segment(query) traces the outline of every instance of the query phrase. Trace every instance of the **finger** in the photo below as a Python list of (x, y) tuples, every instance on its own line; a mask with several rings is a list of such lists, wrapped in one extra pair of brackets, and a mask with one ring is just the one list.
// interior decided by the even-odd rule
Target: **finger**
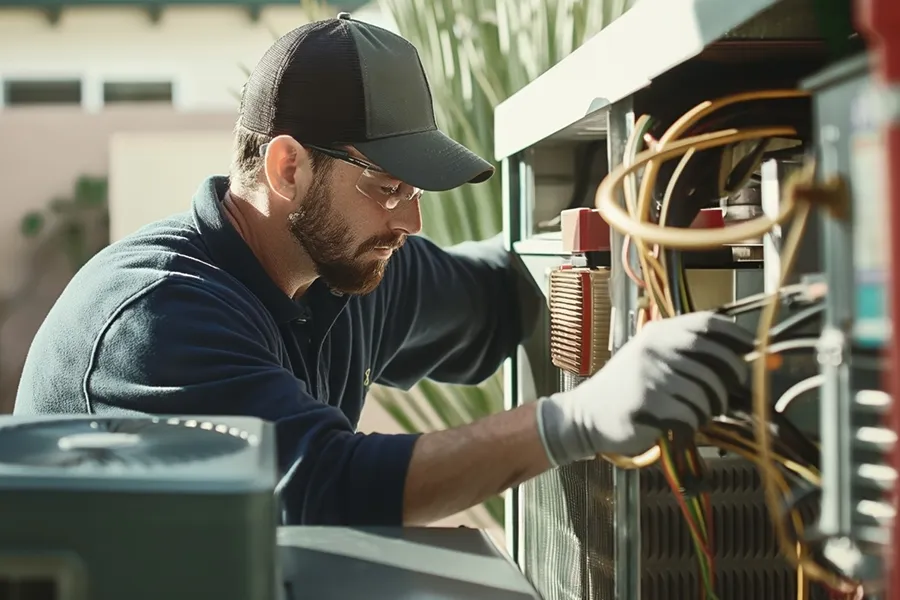
[(691, 439), (695, 428), (690, 425), (683, 422), (671, 419), (660, 418), (654, 415), (640, 411), (635, 414), (633, 421), (637, 424), (647, 426), (658, 430), (661, 432), (672, 431), (676, 436), (680, 436), (683, 439)]
[[(662, 401), (667, 402), (673, 399), (679, 404), (683, 405), (694, 414), (698, 423), (706, 420), (711, 411), (712, 400), (705, 389), (694, 379), (684, 376), (679, 370), (680, 364), (691, 362), (678, 354), (678, 357), (667, 364), (660, 364), (659, 368), (663, 371), (665, 379), (665, 389), (656, 391), (669, 397)], [(650, 352), (653, 359), (662, 361), (662, 357), (658, 353)], [(719, 399), (720, 404), (725, 400)], [(648, 399), (655, 398), (651, 395)]]
[(743, 354), (753, 350), (756, 345), (755, 336), (753, 332), (735, 322), (733, 318), (718, 314), (713, 313), (707, 324), (706, 334), (711, 337), (722, 340), (722, 343), (734, 348), (738, 353)]
[[(710, 413), (716, 415), (727, 412), (728, 387), (723, 380), (722, 373), (725, 364), (717, 359), (710, 361), (708, 354), (692, 351), (682, 351), (677, 361), (672, 365), (674, 370), (683, 376), (690, 379), (703, 389), (710, 405)], [(711, 362), (717, 363), (717, 370), (706, 364)], [(738, 378), (730, 378), (736, 383)]]
[(751, 367), (744, 359), (742, 355), (736, 353), (733, 349), (707, 337), (699, 336), (689, 351), (694, 353), (696, 361), (719, 369), (717, 377), (724, 383), (728, 381), (727, 374), (737, 381), (737, 387), (742, 387), (749, 379)]
[[(702, 389), (694, 383), (676, 374), (672, 374), (671, 379), (675, 385), (667, 385), (667, 390), (658, 390), (648, 391), (644, 405), (633, 414), (647, 414), (661, 422), (668, 421), (678, 422), (689, 425), (693, 430), (708, 420), (708, 413), (693, 400), (702, 394)], [(672, 392), (676, 387), (683, 391), (687, 391), (689, 395)], [(635, 421), (634, 416), (631, 421)]]
[(614, 442), (606, 440), (604, 444), (604, 452), (606, 452), (628, 456), (638, 456), (651, 449), (658, 441), (664, 430), (654, 426), (634, 423), (634, 432), (626, 439)]
[(723, 344), (736, 348), (737, 352), (742, 354), (755, 349), (755, 338), (752, 332), (739, 325), (730, 317), (708, 311), (701, 311), (678, 316), (671, 320), (673, 323), (677, 322), (679, 327), (710, 337), (721, 339)]

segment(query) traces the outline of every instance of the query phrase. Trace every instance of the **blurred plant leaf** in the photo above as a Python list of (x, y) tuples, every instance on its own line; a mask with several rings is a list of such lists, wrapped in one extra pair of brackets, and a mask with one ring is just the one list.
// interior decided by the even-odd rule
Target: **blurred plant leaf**
[(55, 198), (50, 201), (48, 205), (49, 211), (53, 213), (60, 214), (67, 212), (69, 208), (71, 202), (69, 199), (59, 198)]
[(108, 186), (106, 178), (88, 177), (85, 176), (78, 179), (75, 186), (74, 199), (75, 206), (88, 207), (101, 207), (106, 205), (108, 194)]
[(43, 211), (34, 211), (23, 218), (20, 228), (24, 236), (32, 238), (40, 237), (43, 243), (62, 254), (69, 263), (73, 273), (82, 266), (97, 252), (107, 245), (109, 240), (108, 187), (106, 177), (81, 176), (75, 181), (72, 197), (51, 199)]
[(44, 215), (37, 211), (32, 211), (23, 217), (20, 223), (20, 230), (23, 235), (27, 237), (33, 237), (39, 234), (43, 229), (45, 222)]

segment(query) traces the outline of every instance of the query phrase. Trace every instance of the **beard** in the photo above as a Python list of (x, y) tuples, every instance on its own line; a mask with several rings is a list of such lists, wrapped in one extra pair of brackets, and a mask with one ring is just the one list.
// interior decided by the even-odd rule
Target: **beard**
[[(371, 237), (355, 247), (351, 234), (338, 215), (334, 214), (331, 190), (327, 182), (327, 170), (321, 170), (315, 174), (313, 181), (296, 210), (289, 215), (288, 224), (290, 232), (313, 262), (319, 276), (331, 289), (345, 294), (364, 295), (375, 290), (383, 278), (388, 260), (367, 258), (369, 252), (379, 247), (399, 248), (405, 241), (405, 235), (384, 235)], [(361, 197), (360, 201), (372, 201)]]

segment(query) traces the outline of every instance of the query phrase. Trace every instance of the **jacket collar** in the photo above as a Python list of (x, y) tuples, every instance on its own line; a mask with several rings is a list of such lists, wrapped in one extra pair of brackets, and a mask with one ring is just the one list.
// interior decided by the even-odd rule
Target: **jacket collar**
[(274, 283), (243, 239), (225, 215), (221, 202), (229, 188), (228, 177), (215, 176), (206, 179), (200, 186), (193, 199), (192, 211), (195, 224), (211, 256), (217, 265), (236, 278), (259, 299), (279, 324), (307, 321), (314, 313), (320, 326), (325, 318), (328, 329), (349, 299), (346, 295), (331, 292), (325, 283), (317, 279), (300, 301), (292, 299)]

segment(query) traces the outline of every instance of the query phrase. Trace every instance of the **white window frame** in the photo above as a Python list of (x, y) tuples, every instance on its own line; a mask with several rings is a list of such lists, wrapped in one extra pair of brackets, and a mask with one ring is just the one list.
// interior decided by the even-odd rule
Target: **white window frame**
[(0, 110), (4, 110), (22, 108), (27, 108), (24, 106), (12, 106), (8, 105), (5, 97), (6, 89), (6, 83), (10, 81), (19, 82), (42, 82), (65, 81), (79, 81), (81, 85), (81, 101), (80, 105), (72, 104), (64, 104), (59, 106), (73, 107), (78, 106), (84, 108), (88, 94), (87, 81), (84, 73), (69, 71), (44, 71), (36, 74), (34, 71), (23, 72), (19, 72), (15, 70), (8, 71), (0, 71)]
[(110, 82), (121, 83), (169, 83), (172, 87), (172, 94), (171, 107), (176, 110), (181, 110), (181, 87), (179, 79), (174, 73), (168, 70), (153, 70), (137, 73), (131, 71), (109, 70), (95, 71), (88, 75), (87, 82), (91, 90), (92, 103), (89, 108), (92, 112), (101, 111), (106, 107), (104, 102), (103, 91), (104, 83)]

